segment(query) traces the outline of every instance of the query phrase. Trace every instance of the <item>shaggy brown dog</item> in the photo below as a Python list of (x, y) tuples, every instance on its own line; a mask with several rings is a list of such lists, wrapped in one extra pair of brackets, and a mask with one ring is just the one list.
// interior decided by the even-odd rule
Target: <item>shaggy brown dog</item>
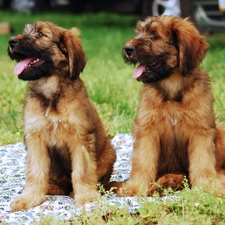
[(28, 209), (42, 203), (45, 199), (45, 194), (68, 194), (73, 190), (75, 203), (79, 205), (89, 201), (93, 201), (98, 197), (97, 182), (99, 181), (105, 186), (107, 185), (116, 159), (116, 154), (111, 144), (110, 140), (107, 136), (102, 123), (94, 107), (89, 100), (86, 89), (79, 75), (83, 70), (86, 64), (85, 55), (78, 37), (79, 31), (75, 28), (68, 30), (59, 27), (53, 23), (40, 21), (32, 25), (26, 25), (23, 34), (14, 37), (9, 40), (8, 52), (10, 57), (16, 61), (20, 61), (15, 68), (14, 73), (18, 75), (19, 79), (28, 80), (28, 88), (24, 113), (25, 139), (27, 150), (26, 185), (23, 193), (10, 205), (13, 211)]
[(205, 39), (187, 19), (183, 19), (171, 16), (163, 16), (159, 17), (150, 17), (142, 22), (138, 22), (136, 29), (136, 36), (124, 44), (123, 55), (125, 62), (132, 64), (139, 64), (132, 76), (138, 80), (144, 83), (140, 92), (140, 100), (135, 121), (133, 125), (133, 135), (135, 140), (130, 179), (124, 184), (113, 184), (119, 188), (122, 186), (121, 190), (117, 191), (118, 194), (135, 195), (140, 191), (146, 194), (150, 195), (156, 190), (156, 186), (151, 186), (151, 183), (159, 179), (157, 183), (164, 187), (181, 188), (184, 174), (189, 180), (191, 186), (197, 186), (211, 178), (215, 181), (208, 186), (209, 191), (218, 191), (225, 195), (225, 131), (220, 127), (216, 126), (213, 108), (213, 98), (210, 89), (210, 80), (207, 74), (200, 69), (199, 65), (208, 49), (208, 45), (205, 41)]

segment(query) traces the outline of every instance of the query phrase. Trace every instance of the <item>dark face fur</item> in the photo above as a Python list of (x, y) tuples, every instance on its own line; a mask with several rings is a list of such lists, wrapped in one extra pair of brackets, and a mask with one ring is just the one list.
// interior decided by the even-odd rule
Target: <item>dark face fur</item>
[(67, 74), (69, 76), (73, 79), (75, 79), (83, 69), (85, 65), (85, 56), (77, 36), (79, 32), (75, 29), (67, 30), (59, 27), (51, 22), (46, 22), (40, 21), (35, 24), (27, 24), (24, 29), (23, 34), (18, 35), (9, 39), (8, 53), (11, 59), (15, 60), (19, 62), (15, 68), (14, 72), (18, 77), (19, 79), (26, 80), (36, 80), (42, 77), (47, 77), (54, 74), (57, 75), (63, 75)]
[[(125, 44), (123, 50), (123, 58), (126, 63), (135, 64), (139, 64), (139, 65), (133, 75), (133, 78), (137, 78), (137, 80), (147, 83), (157, 82), (170, 76), (176, 71), (180, 71), (181, 74), (185, 76), (189, 71), (198, 65), (204, 56), (208, 46), (204, 44), (203, 39), (199, 39), (199, 35), (197, 31), (190, 22), (175, 17), (167, 16), (162, 16), (160, 17), (148, 17), (144, 22), (140, 21), (137, 25), (135, 30), (136, 32), (136, 36), (127, 42)], [(194, 42), (196, 46), (192, 46)]]

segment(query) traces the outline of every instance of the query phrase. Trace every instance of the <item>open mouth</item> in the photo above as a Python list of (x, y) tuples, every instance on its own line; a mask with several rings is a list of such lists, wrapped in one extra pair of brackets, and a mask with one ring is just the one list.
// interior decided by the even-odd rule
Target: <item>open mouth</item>
[(138, 78), (144, 74), (145, 73), (147, 73), (151, 71), (151, 69), (156, 69), (160, 67), (161, 63), (157, 61), (152, 61), (151, 63), (146, 65), (144, 64), (139, 64), (136, 68), (134, 72), (132, 77), (134, 78)]
[(33, 67), (38, 66), (39, 66), (45, 62), (46, 61), (40, 58), (25, 58), (25, 59), (19, 62), (16, 66), (14, 70), (14, 74), (17, 75), (19, 75), (25, 71), (25, 70), (30, 69)]

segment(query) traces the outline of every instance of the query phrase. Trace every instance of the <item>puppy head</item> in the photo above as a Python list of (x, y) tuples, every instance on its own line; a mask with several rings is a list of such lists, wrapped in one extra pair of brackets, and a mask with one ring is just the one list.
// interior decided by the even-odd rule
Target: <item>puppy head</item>
[(156, 82), (172, 75), (178, 69), (183, 76), (187, 75), (190, 70), (197, 67), (203, 58), (208, 48), (208, 44), (205, 42), (205, 38), (201, 36), (195, 27), (187, 20), (172, 16), (158, 16), (154, 17), (149, 17), (144, 21), (138, 21), (136, 28), (136, 36), (127, 42), (125, 44), (123, 50), (123, 57), (126, 63), (139, 64), (132, 76), (145, 83)]
[(78, 29), (74, 28), (67, 30), (60, 27), (50, 22), (39, 21), (34, 24), (27, 24), (24, 29), (23, 33), (9, 39), (8, 53), (11, 59), (15, 60), (19, 62), (15, 68), (14, 73), (18, 75), (19, 79), (26, 80), (36, 80), (42, 77), (52, 76), (50, 75), (55, 74), (64, 76), (68, 76), (72, 79), (76, 79), (83, 70), (85, 66), (86, 62), (85, 55), (82, 48), (80, 41), (78, 37), (79, 33)]

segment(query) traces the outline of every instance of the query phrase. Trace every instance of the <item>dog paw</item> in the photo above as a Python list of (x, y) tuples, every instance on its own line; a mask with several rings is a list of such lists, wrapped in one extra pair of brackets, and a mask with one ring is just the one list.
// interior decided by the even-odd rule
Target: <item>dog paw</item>
[(40, 197), (36, 198), (32, 196), (32, 198), (30, 198), (20, 197), (15, 200), (10, 204), (11, 210), (15, 212), (15, 211), (19, 211), (28, 209), (41, 204), (45, 199), (45, 197)]
[(116, 195), (119, 197), (130, 196), (134, 196), (138, 195), (138, 194), (140, 191), (138, 186), (136, 185), (132, 185), (126, 184), (124, 185), (116, 191)]
[(133, 189), (122, 188), (118, 191), (117, 192), (117, 196), (120, 197), (129, 196), (133, 196), (137, 195), (138, 191), (139, 190)]
[(96, 191), (92, 191), (87, 193), (76, 194), (74, 200), (76, 205), (80, 206), (86, 203), (93, 202), (100, 198), (100, 194)]
[(184, 186), (183, 185), (183, 184), (185, 177), (183, 174), (167, 174), (161, 177), (149, 188), (148, 192), (148, 196), (152, 196), (153, 194), (157, 192), (160, 196), (163, 196), (165, 190), (169, 188), (170, 188), (174, 191), (182, 190)]

